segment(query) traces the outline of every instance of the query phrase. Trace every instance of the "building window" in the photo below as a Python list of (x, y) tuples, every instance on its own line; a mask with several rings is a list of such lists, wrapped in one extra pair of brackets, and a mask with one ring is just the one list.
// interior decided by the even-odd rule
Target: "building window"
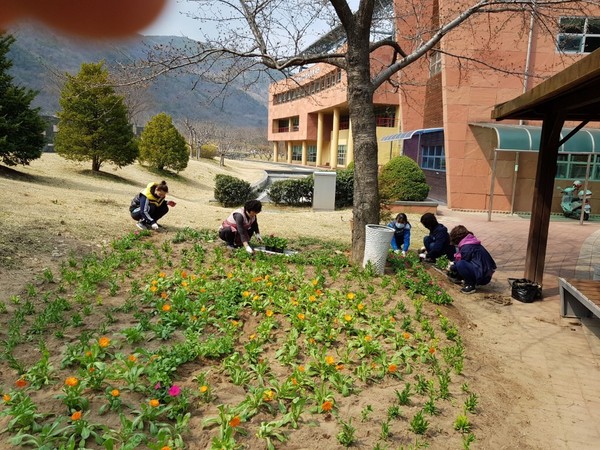
[[(556, 178), (559, 179), (578, 179), (582, 181), (585, 179), (586, 173), (588, 154), (559, 154), (558, 156)], [(590, 180), (595, 181), (600, 181), (600, 158), (596, 155), (592, 155), (590, 169)]]
[(376, 108), (375, 111), (376, 127), (394, 127), (395, 123), (396, 107), (383, 107), (381, 108)]
[(302, 146), (300, 145), (293, 145), (292, 148), (292, 160), (295, 161), (301, 161), (302, 159)]
[(346, 162), (347, 146), (345, 145), (338, 145), (337, 158), (337, 163), (338, 165), (345, 166)]
[(279, 119), (278, 122), (277, 128), (278, 132), (289, 132), (289, 119)]
[(299, 116), (295, 116), (291, 118), (292, 127), (291, 131), (298, 131), (299, 129)]
[(421, 168), (425, 169), (441, 171), (446, 171), (445, 162), (445, 158), (444, 149), (442, 145), (431, 145), (429, 146), (422, 146), (421, 163)]
[(561, 17), (559, 21), (559, 33), (557, 39), (557, 49), (562, 52), (569, 53), (589, 53), (600, 47), (600, 18), (566, 17)]
[(430, 55), (430, 62), (429, 73), (430, 77), (432, 77), (441, 72), (441, 53), (438, 51), (433, 51)]
[(309, 145), (307, 148), (307, 162), (316, 162), (317, 149), (316, 145)]

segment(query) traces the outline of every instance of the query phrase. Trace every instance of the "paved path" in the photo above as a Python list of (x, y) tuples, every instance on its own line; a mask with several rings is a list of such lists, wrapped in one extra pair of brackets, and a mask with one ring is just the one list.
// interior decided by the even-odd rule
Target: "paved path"
[[(512, 304), (494, 309), (485, 304), (485, 288), (470, 296), (460, 296), (458, 303), (477, 326), (480, 337), (497, 350), (500, 361), (506, 361), (508, 367), (521, 369), (521, 380), (531, 373), (533, 392), (552, 392), (551, 396), (542, 394), (531, 419), (547, 433), (553, 449), (600, 449), (600, 319), (561, 319), (559, 312), (559, 297), (557, 277), (591, 279), (600, 279), (600, 220), (596, 219), (581, 225), (576, 220), (553, 216), (550, 223), (543, 287), (543, 300), (527, 304), (513, 300)], [(488, 289), (492, 292), (500, 292), (511, 297), (507, 277), (523, 278), (529, 227), (529, 217), (496, 213), (488, 223), (487, 213), (455, 212), (440, 206), (437, 219), (449, 228), (462, 223), (480, 239), (496, 260), (499, 269)], [(511, 332), (511, 345), (503, 345), (502, 337)]]

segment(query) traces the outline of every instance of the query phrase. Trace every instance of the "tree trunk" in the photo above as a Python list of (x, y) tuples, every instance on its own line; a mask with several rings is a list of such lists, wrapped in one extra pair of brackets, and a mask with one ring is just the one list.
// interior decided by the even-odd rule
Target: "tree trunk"
[(349, 40), (355, 39), (355, 42), (348, 46), (347, 60), (348, 70), (348, 101), (354, 147), (354, 160), (355, 164), (353, 214), (352, 249), (352, 260), (356, 263), (362, 263), (365, 246), (365, 225), (372, 223), (379, 224), (380, 214), (378, 183), (378, 161), (376, 129), (373, 99), (373, 88), (370, 77), (369, 36), (368, 31), (365, 36), (352, 36), (349, 32)]
[(99, 157), (93, 157), (92, 160), (92, 171), (96, 172), (100, 171), (101, 163), (102, 163)]

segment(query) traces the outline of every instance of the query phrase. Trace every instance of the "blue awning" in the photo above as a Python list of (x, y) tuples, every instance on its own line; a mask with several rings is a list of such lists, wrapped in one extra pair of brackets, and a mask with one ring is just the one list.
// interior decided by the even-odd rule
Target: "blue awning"
[[(472, 123), (469, 125), (473, 126), (493, 129), (496, 134), (498, 143), (496, 149), (500, 151), (537, 152), (539, 151), (541, 133), (541, 126), (515, 125), (488, 123)], [(559, 152), (566, 153), (600, 153), (600, 129), (588, 128), (582, 128), (559, 148)], [(562, 139), (574, 129), (566, 127), (562, 129), (560, 139)]]
[(386, 136), (381, 139), (381, 142), (387, 142), (399, 140), (410, 139), (415, 135), (430, 133), (435, 132), (439, 132), (443, 131), (443, 128), (429, 128), (425, 129), (417, 129)]

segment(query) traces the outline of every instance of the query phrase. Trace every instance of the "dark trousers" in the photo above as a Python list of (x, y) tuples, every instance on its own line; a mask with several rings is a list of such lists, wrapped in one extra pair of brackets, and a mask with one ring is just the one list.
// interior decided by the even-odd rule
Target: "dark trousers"
[(491, 280), (491, 276), (477, 278), (477, 274), (475, 266), (470, 262), (461, 260), (454, 263), (454, 268), (459, 275), (464, 281), (465, 285), (484, 285), (488, 284)]
[[(226, 242), (228, 245), (236, 247), (241, 247), (242, 245), (240, 234), (236, 231), (232, 230), (232, 228), (228, 227), (223, 227), (219, 232), (219, 238)], [(253, 237), (254, 231), (252, 230), (248, 230), (248, 241)]]
[[(155, 204), (150, 204), (149, 213), (150, 217), (156, 222), (166, 214), (169, 210), (169, 209), (167, 204), (165, 200), (158, 208)], [(144, 223), (148, 221), (143, 218), (140, 208), (136, 208), (131, 211), (131, 217), (135, 220), (140, 221), (138, 220), (143, 220)]]

